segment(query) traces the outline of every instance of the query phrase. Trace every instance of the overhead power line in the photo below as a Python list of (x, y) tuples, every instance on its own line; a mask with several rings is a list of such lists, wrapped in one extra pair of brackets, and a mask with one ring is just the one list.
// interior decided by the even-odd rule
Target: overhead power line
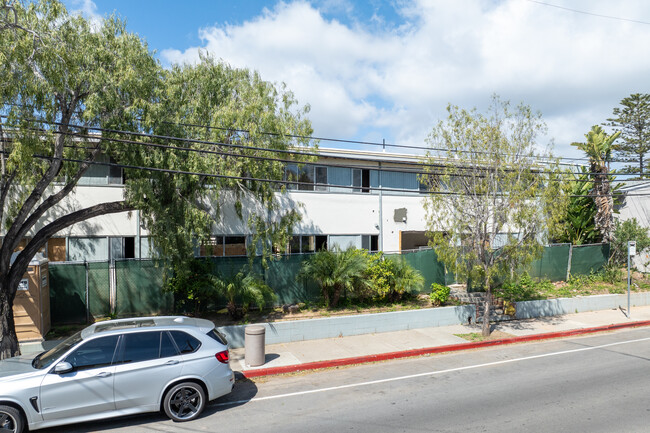
[[(371, 169), (379, 172), (408, 173), (429, 176), (438, 176), (451, 174), (444, 171), (426, 171), (410, 168), (394, 169), (377, 166), (328, 164), (321, 161), (315, 162), (276, 158), (254, 155), (231, 153), (212, 150), (176, 146), (97, 135), (93, 135), (70, 132), (56, 132), (64, 135), (91, 140), (113, 142), (127, 144), (132, 144), (165, 149), (215, 155), (226, 157), (250, 159), (311, 166), (358, 169)], [(248, 146), (209, 142), (191, 139), (168, 137), (175, 140), (185, 140), (198, 141), (204, 144), (216, 144), (221, 146), (268, 151), (272, 153), (273, 149), (255, 148)], [(432, 164), (421, 162), (404, 162), (403, 164), (440, 168), (447, 168), (449, 164)], [(570, 176), (571, 181), (587, 183), (596, 182), (591, 179), (575, 179), (576, 173), (558, 173), (562, 176)], [(93, 150), (93, 147), (65, 145), (70, 148)], [(457, 177), (470, 177), (476, 175), (470, 174), (455, 173), (450, 175)], [(534, 174), (547, 174), (552, 173), (544, 170), (534, 170)], [(43, 130), (36, 128), (24, 128), (36, 132), (40, 132)], [(355, 157), (342, 157), (342, 159), (358, 161)], [(142, 133), (135, 133), (140, 136), (148, 137), (153, 135)], [(475, 169), (470, 167), (456, 167), (461, 169), (470, 170)], [(305, 152), (293, 152), (294, 154), (305, 155)], [(317, 153), (309, 153), (313, 156), (323, 156)], [(564, 179), (552, 179), (552, 181), (561, 181)], [(634, 174), (621, 174), (625, 176)]]
[[(650, 25), (650, 22), (633, 19), (618, 17), (610, 15), (600, 14), (569, 8), (536, 0), (528, 0), (529, 2), (549, 7), (551, 7), (576, 13), (581, 14), (614, 20), (623, 21), (641, 24)], [(611, 5), (615, 5), (617, 3), (612, 2)]]
[[(414, 150), (459, 153), (470, 153), (470, 151), (460, 149), (456, 150), (409, 145), (393, 144), (391, 143), (353, 140), (315, 136), (310, 136), (291, 134), (282, 134), (274, 132), (258, 131), (257, 133), (262, 135), (300, 139), (306, 140), (365, 145), (385, 148), (388, 147), (399, 149), (409, 149)], [(178, 122), (161, 121), (160, 124), (167, 124), (209, 130), (213, 129), (217, 130), (243, 133), (250, 134), (251, 131), (246, 129), (234, 128)], [(553, 159), (564, 161), (587, 161), (587, 158), (576, 158), (567, 157), (551, 158), (540, 156), (534, 158), (547, 162)], [(84, 128), (94, 130), (108, 130), (101, 128), (95, 127), (66, 124), (66, 126)], [(24, 119), (40, 122), (60, 125), (64, 125), (56, 122), (48, 122), (36, 119)], [(122, 133), (127, 133), (138, 134), (126, 131), (119, 131)], [(0, 116), (5, 118), (8, 116)]]
[[(162, 135), (105, 128), (73, 124), (65, 124), (65, 126), (75, 129), (89, 130), (114, 134), (129, 135), (167, 141), (172, 141), (235, 148), (249, 150), (256, 150), (264, 152), (278, 153), (320, 158), (324, 157), (341, 160), (348, 160), (359, 161), (359, 157), (355, 157), (336, 155), (325, 155), (318, 153), (301, 150), (277, 149), (259, 147), (230, 143), (217, 142), (213, 141)], [(405, 161), (393, 160), (385, 162), (396, 165), (410, 165), (417, 164), (424, 167), (445, 168), (449, 166), (449, 163), (433, 163), (421, 161), (416, 162), (410, 161)], [(39, 123), (50, 125), (63, 126), (62, 122), (49, 121), (38, 119), (22, 119), (30, 122)], [(97, 135), (97, 136), (92, 135), (91, 139), (115, 140), (108, 137)], [(535, 172), (542, 174), (549, 174), (550, 172), (539, 169)], [(472, 167), (463, 167), (457, 164), (457, 168), (461, 169), (472, 170)], [(322, 165), (309, 162), (298, 162), (303, 164)], [(528, 157), (534, 160), (539, 158), (535, 155)], [(136, 142), (136, 144), (146, 144), (141, 142)], [(618, 175), (627, 175), (622, 173)]]
[[(288, 185), (305, 186), (317, 191), (317, 187), (329, 187), (354, 190), (358, 192), (369, 191), (374, 191), (407, 193), (414, 196), (426, 194), (438, 195), (461, 196), (475, 195), (450, 191), (421, 190), (367, 186), (341, 185), (334, 185), (321, 183), (303, 182), (295, 180), (258, 178), (246, 176), (220, 175), (220, 174), (161, 168), (107, 162), (101, 161), (93, 161), (70, 158), (61, 158), (62, 161), (77, 163), (85, 163), (91, 165), (95, 165), (140, 170), (172, 174), (188, 175), (222, 179), (270, 183), (281, 185)], [(650, 196), (650, 193), (633, 193), (627, 194), (614, 192), (607, 195), (611, 197), (624, 196)], [(46, 155), (34, 154), (33, 157), (44, 160), (52, 160), (56, 158)], [(584, 195), (569, 195), (569, 197), (595, 197), (594, 193)], [(308, 191), (306, 188), (301, 191)]]

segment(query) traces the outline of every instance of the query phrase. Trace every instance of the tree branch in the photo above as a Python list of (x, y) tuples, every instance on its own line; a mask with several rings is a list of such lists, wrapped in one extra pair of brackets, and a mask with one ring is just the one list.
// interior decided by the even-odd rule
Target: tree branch
[(125, 201), (103, 203), (70, 213), (48, 224), (41, 229), (18, 255), (15, 261), (11, 266), (8, 277), (8, 288), (10, 292), (10, 297), (12, 300), (17, 287), (17, 283), (25, 272), (31, 260), (34, 256), (45, 244), (49, 238), (61, 230), (79, 222), (98, 216), (134, 210), (134, 207), (127, 205)]
[(56, 177), (61, 167), (64, 148), (65, 134), (69, 120), (69, 114), (70, 110), (67, 111), (61, 122), (63, 125), (60, 132), (56, 137), (54, 153), (51, 164), (33, 189), (29, 196), (23, 204), (6, 235), (0, 251), (0, 264), (7, 266), (13, 251), (22, 237), (31, 227), (24, 224), (33, 208), (42, 197), (46, 189)]

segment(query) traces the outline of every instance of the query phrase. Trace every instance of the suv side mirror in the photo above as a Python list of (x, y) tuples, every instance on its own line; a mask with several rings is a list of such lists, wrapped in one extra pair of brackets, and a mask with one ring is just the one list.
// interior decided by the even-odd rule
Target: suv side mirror
[(54, 373), (57, 374), (64, 374), (69, 372), (73, 370), (73, 366), (68, 362), (63, 361), (59, 363), (54, 367)]

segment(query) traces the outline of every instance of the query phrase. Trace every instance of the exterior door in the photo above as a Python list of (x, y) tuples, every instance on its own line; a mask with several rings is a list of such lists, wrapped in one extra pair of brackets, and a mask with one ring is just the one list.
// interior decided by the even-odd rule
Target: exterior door
[(64, 359), (73, 366), (73, 371), (63, 374), (48, 373), (41, 384), (40, 401), (44, 420), (53, 420), (112, 411), (115, 409), (113, 391), (114, 373), (115, 369), (113, 362), (119, 336), (114, 335), (94, 339), (84, 343)]
[(139, 407), (145, 410), (147, 406), (152, 410), (156, 410), (160, 403), (159, 399), (167, 383), (180, 376), (183, 360), (167, 331), (145, 331), (136, 333), (129, 333), (124, 335), (115, 372), (115, 400), (117, 409), (134, 408)]

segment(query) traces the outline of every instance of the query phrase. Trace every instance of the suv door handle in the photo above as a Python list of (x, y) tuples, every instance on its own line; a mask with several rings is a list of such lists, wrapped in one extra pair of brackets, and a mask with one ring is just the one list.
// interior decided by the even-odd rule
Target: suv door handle
[(170, 360), (166, 362), (165, 365), (175, 365), (179, 363), (179, 361), (177, 360)]
[(97, 377), (101, 377), (103, 378), (111, 376), (111, 373), (109, 372), (101, 372), (97, 374)]

